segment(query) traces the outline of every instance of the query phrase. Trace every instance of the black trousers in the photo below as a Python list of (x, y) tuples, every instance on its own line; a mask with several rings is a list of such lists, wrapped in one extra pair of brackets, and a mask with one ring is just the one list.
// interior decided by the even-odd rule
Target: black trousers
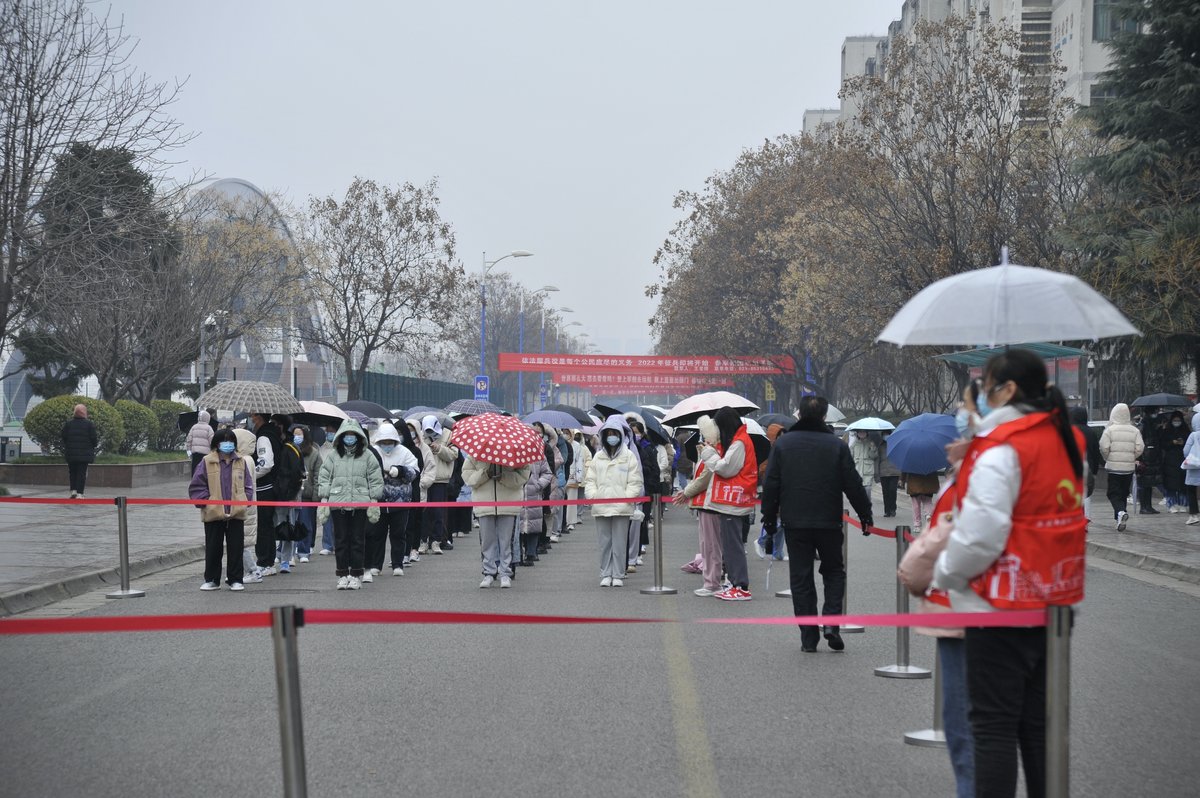
[[(795, 616), (817, 615), (817, 598), (814, 575), (814, 554), (819, 554), (824, 593), (824, 602), (820, 613), (824, 615), (842, 614), (846, 579), (846, 571), (842, 553), (843, 535), (841, 528), (803, 528), (785, 527), (785, 537), (789, 558), (790, 585)], [(821, 638), (819, 626), (801, 625), (801, 643), (806, 647), (815, 647)]]
[(379, 522), (367, 525), (366, 534), (365, 567), (383, 570), (387, 544), (391, 540), (391, 568), (401, 568), (403, 558), (409, 551), (407, 538), (408, 512), (407, 508), (381, 509)]
[(227, 585), (243, 581), (244, 572), (242, 551), (244, 547), (244, 521), (240, 519), (228, 519), (204, 523), (205, 537), (205, 561), (204, 576), (205, 582), (219, 583), (222, 570), (222, 560), (223, 554), (227, 556)]
[(976, 798), (1012, 798), (1016, 793), (1018, 748), (1025, 773), (1026, 791), (1029, 798), (1041, 798), (1045, 793), (1046, 639), (1044, 628), (986, 628), (966, 630), (967, 677), (970, 700), (969, 717), (974, 738)]
[(880, 482), (883, 496), (884, 508), (884, 515), (888, 517), (895, 516), (897, 509), (897, 498), (899, 475), (894, 476), (886, 476), (880, 477)]
[(1127, 502), (1130, 492), (1133, 476), (1132, 472), (1128, 474), (1107, 472), (1107, 480), (1106, 495), (1113, 509), (1115, 519), (1119, 513), (1126, 510)]
[(73, 460), (68, 461), (69, 484), (70, 490), (75, 493), (82, 494), (85, 490), (86, 477), (89, 463), (85, 461)]
[(364, 572), (365, 549), (367, 520), (365, 507), (346, 510), (331, 507), (331, 517), (333, 522), (334, 542), (336, 566), (335, 573), (338, 577), (347, 575), (361, 577)]
[[(276, 543), (274, 521), (275, 507), (258, 507), (257, 528), (255, 547), (256, 564), (261, 568), (267, 568), (274, 565), (276, 550)], [(256, 491), (255, 499), (259, 501), (276, 501), (273, 488), (266, 488), (260, 491)]]
[[(422, 540), (429, 543), (436, 542), (441, 543), (446, 541), (446, 524), (447, 508), (423, 507), (422, 512)], [(428, 488), (424, 500), (428, 502), (445, 502), (447, 498), (447, 485), (443, 483), (434, 483)]]

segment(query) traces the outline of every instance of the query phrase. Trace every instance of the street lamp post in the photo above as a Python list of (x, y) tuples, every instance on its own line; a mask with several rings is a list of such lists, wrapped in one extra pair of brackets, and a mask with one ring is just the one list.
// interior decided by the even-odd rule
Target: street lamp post
[[(525, 293), (523, 288), (520, 293), (519, 332), (519, 351), (523, 354), (524, 340), (524, 315), (525, 309), (524, 305), (525, 297)], [(523, 415), (523, 371), (518, 371), (518, 416)], [(546, 285), (534, 292), (533, 296), (543, 296), (549, 292), (555, 292), (559, 290), (556, 286)]]
[[(547, 308), (543, 306), (541, 316), (540, 347), (541, 354), (545, 355), (545, 328), (546, 312)], [(545, 391), (545, 371), (539, 372), (539, 400)], [(557, 312), (574, 313), (573, 309), (565, 307), (551, 310)]]
[(483, 252), (481, 277), (481, 318), (480, 339), (481, 343), (480, 360), (480, 375), (486, 374), (486, 283), (487, 275), (491, 268), (504, 259), (511, 257), (528, 257), (534, 254), (524, 250), (515, 250), (493, 261), (487, 261), (486, 252)]

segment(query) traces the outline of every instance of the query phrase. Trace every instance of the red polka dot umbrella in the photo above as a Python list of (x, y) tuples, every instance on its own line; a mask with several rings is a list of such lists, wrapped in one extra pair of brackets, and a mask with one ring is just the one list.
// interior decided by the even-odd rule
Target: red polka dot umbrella
[(527, 465), (545, 457), (543, 439), (538, 431), (512, 416), (505, 416), (494, 413), (485, 413), (460, 419), (453, 429), (451, 443), (476, 460), (488, 463), (512, 467)]

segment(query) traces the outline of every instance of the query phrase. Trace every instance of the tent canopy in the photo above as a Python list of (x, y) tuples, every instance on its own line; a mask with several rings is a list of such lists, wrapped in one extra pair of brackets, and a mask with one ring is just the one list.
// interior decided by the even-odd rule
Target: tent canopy
[(1008, 346), (1003, 346), (966, 350), (938, 355), (936, 357), (948, 362), (964, 364), (970, 367), (977, 367), (982, 366), (994, 355), (1002, 353), (1008, 349), (1019, 348), (1030, 350), (1045, 360), (1086, 356), (1087, 351), (1079, 349), (1055, 344), (1041, 343), (1031, 343)]

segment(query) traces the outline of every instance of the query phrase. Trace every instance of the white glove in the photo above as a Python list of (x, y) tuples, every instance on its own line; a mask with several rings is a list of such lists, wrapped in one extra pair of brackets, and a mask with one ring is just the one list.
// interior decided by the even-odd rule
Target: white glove
[(388, 475), (393, 478), (399, 478), (399, 466), (393, 466), (389, 468)]
[(368, 522), (373, 524), (379, 522), (381, 514), (380, 508), (376, 505), (367, 508), (366, 515)]
[(640, 523), (644, 520), (645, 516), (644, 512), (640, 507), (635, 510), (632, 517), (634, 521)]
[(318, 526), (322, 526), (329, 520), (330, 514), (330, 508), (326, 506), (322, 506), (317, 509), (316, 519)]

